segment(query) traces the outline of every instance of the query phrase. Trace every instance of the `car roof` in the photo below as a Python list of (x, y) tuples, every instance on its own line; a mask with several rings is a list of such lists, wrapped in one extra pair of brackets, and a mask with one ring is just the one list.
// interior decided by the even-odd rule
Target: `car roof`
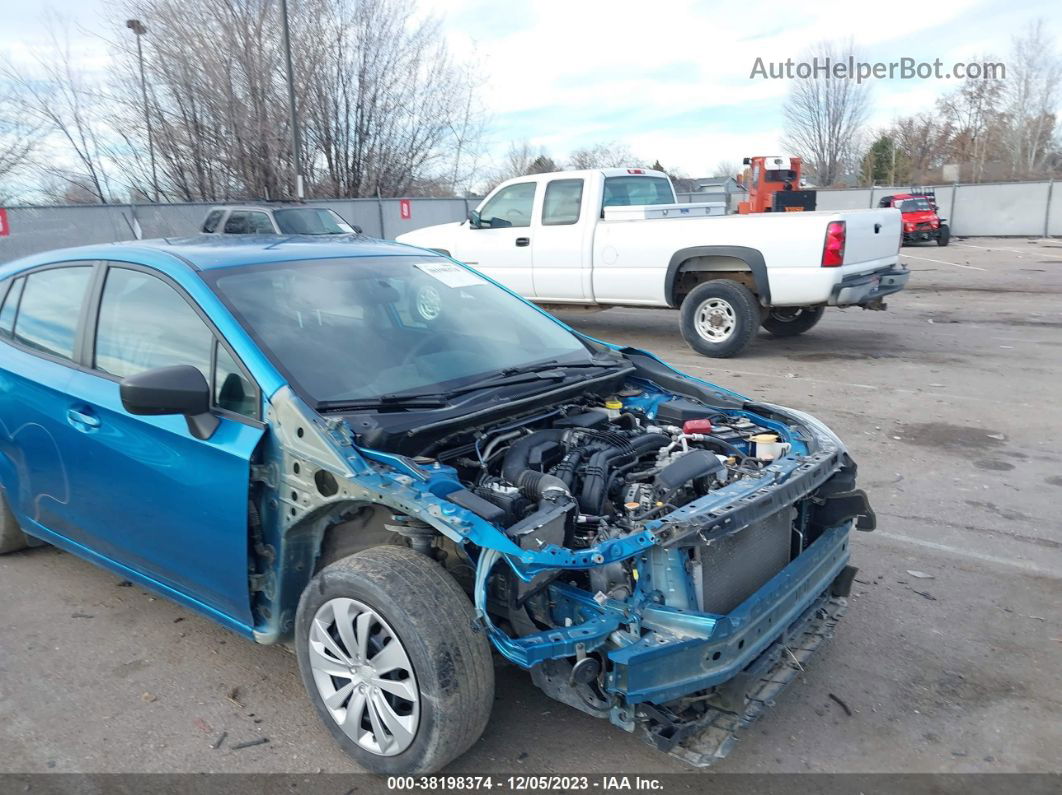
[(291, 202), (281, 202), (255, 203), (246, 203), (218, 205), (211, 206), (209, 212), (229, 210), (232, 211), (267, 211), (285, 209), (323, 210), (331, 209), (327, 207), (314, 206)]
[(83, 260), (102, 260), (143, 262), (148, 264), (160, 255), (166, 255), (170, 262), (176, 260), (195, 270), (208, 270), (220, 268), (301, 260), (393, 256), (440, 256), (436, 253), (410, 245), (352, 235), (322, 237), (318, 236), (234, 235), (205, 235), (122, 242), (78, 247), (39, 253), (0, 266), (0, 278), (36, 265)]

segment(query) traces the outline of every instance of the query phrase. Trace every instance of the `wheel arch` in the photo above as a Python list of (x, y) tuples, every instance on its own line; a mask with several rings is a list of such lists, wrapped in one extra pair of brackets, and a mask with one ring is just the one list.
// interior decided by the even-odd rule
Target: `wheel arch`
[[(682, 297), (689, 292), (682, 275), (697, 273), (745, 273), (750, 284), (746, 284), (754, 293), (762, 305), (770, 305), (771, 299), (769, 280), (763, 254), (757, 249), (741, 246), (719, 246), (711, 245), (685, 248), (675, 252), (670, 259), (665, 279), (665, 297), (669, 306), (676, 309), (680, 306)], [(707, 280), (697, 278), (697, 282)]]

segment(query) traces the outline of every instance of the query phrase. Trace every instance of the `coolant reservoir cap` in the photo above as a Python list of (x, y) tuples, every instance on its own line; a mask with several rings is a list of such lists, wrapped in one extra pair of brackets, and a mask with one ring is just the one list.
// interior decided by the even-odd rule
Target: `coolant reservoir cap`
[(610, 398), (604, 401), (604, 408), (611, 410), (619, 410), (623, 408), (623, 402), (617, 398)]

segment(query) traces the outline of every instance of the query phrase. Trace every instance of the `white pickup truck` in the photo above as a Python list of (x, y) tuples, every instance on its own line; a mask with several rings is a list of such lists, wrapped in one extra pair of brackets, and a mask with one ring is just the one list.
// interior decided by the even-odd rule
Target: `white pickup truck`
[(904, 288), (910, 272), (898, 263), (902, 215), (893, 208), (724, 216), (721, 204), (678, 204), (667, 174), (635, 167), (527, 175), (503, 183), (492, 191), (466, 221), (422, 228), (399, 236), (397, 241), (439, 251), (475, 268), (541, 306), (563, 305), (668, 307), (681, 309), (681, 332), (692, 349), (712, 357), (729, 357), (741, 352), (761, 325), (774, 336), (794, 336), (815, 326), (827, 305), (885, 309), (883, 297)]

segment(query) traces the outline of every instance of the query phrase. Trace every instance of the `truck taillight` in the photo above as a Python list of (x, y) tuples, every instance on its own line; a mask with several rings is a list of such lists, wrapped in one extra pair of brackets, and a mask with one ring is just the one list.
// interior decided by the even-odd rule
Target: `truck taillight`
[(842, 221), (834, 221), (829, 223), (827, 227), (821, 263), (821, 267), (834, 267), (843, 265), (846, 236), (846, 223)]

